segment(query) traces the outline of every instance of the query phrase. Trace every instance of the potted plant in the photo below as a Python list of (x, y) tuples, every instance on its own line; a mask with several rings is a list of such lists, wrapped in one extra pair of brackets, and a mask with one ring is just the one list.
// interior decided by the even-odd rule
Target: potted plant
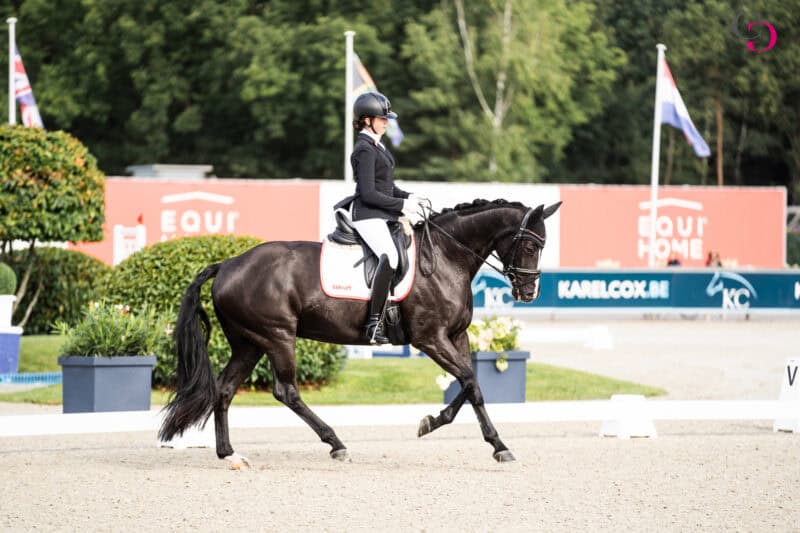
[(11, 326), (12, 315), (14, 306), (17, 279), (13, 269), (4, 263), (0, 262), (0, 374), (17, 373), (19, 366), (20, 339), (23, 328)]
[[(486, 403), (506, 403), (525, 402), (526, 376), (526, 364), (530, 352), (519, 350), (518, 342), (519, 324), (509, 317), (490, 317), (473, 321), (467, 329), (472, 359), (472, 366)], [(437, 377), (437, 382), (444, 391), (444, 403), (450, 403), (461, 390), (460, 384), (451, 376)]]
[(56, 330), (66, 337), (58, 361), (63, 371), (63, 413), (121, 411), (149, 410), (153, 367), (156, 362), (155, 354), (159, 345), (163, 345), (164, 330), (154, 313), (149, 311), (133, 314), (127, 306), (104, 303), (92, 303), (80, 321), (74, 327), (62, 322), (56, 322)]

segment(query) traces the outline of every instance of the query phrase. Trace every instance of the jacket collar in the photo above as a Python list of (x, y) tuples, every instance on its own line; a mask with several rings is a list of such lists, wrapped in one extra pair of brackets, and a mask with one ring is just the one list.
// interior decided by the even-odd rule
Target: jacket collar
[(367, 136), (375, 145), (380, 147), (385, 150), (385, 146), (380, 142), (381, 136), (365, 129), (362, 129), (359, 134)]

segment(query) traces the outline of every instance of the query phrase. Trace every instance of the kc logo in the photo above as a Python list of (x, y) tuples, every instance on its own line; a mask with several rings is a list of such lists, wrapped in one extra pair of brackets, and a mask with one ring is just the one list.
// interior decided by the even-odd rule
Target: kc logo
[[(721, 292), (722, 294), (722, 308), (734, 310), (741, 309), (746, 309), (750, 307), (750, 298), (757, 299), (758, 295), (752, 284), (745, 278), (739, 274), (727, 272), (716, 272), (706, 288), (706, 293), (710, 298)], [(732, 281), (734, 286), (729, 286)]]
[(514, 306), (514, 299), (512, 295), (512, 290), (503, 276), (492, 271), (482, 271), (472, 282), (471, 286), (474, 297), (482, 293), (484, 302), (483, 307), (488, 308), (508, 308)]
[[(747, 23), (746, 28), (749, 35), (742, 35), (739, 31), (739, 20), (742, 15), (736, 15), (732, 23), (732, 32), (739, 38), (747, 41), (747, 47), (751, 52), (758, 53), (766, 52), (774, 48), (777, 42), (777, 32), (774, 26), (765, 20), (761, 20)], [(768, 44), (760, 49), (757, 44), (766, 40), (763, 31), (758, 31), (759, 27), (766, 28), (769, 34)]]

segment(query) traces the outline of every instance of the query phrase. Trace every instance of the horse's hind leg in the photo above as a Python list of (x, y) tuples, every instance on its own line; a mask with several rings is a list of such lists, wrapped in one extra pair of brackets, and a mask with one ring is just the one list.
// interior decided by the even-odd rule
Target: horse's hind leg
[(321, 440), (331, 446), (330, 454), (332, 458), (345, 461), (348, 457), (348, 453), (344, 445), (339, 439), (332, 428), (319, 418), (302, 400), (299, 391), (296, 380), (295, 339), (294, 334), (281, 331), (272, 334), (266, 344), (267, 354), (273, 369), (274, 382), (273, 393), (276, 399), (287, 406), (310, 426), (317, 434)]
[(228, 459), (232, 461), (231, 468), (238, 469), (248, 464), (245, 458), (235, 454), (230, 442), (228, 420), (228, 409), (237, 390), (251, 372), (263, 355), (263, 350), (256, 345), (240, 337), (235, 337), (225, 331), (232, 349), (232, 354), (228, 363), (218, 378), (218, 394), (214, 410), (215, 418), (216, 452), (220, 459)]

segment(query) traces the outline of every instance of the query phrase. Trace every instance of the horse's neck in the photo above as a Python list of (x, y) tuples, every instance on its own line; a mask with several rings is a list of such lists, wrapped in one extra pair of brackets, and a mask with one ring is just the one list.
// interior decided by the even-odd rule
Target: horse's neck
[[(460, 243), (470, 249), (483, 260), (489, 256), (497, 244), (497, 240), (503, 235), (514, 230), (521, 220), (521, 213), (518, 208), (510, 207), (499, 207), (492, 209), (454, 217), (448, 232)], [(472, 277), (476, 274), (483, 262), (474, 258)], [(454, 249), (451, 251), (456, 254), (464, 254), (463, 250)], [(453, 243), (447, 243), (446, 246), (453, 248)]]

